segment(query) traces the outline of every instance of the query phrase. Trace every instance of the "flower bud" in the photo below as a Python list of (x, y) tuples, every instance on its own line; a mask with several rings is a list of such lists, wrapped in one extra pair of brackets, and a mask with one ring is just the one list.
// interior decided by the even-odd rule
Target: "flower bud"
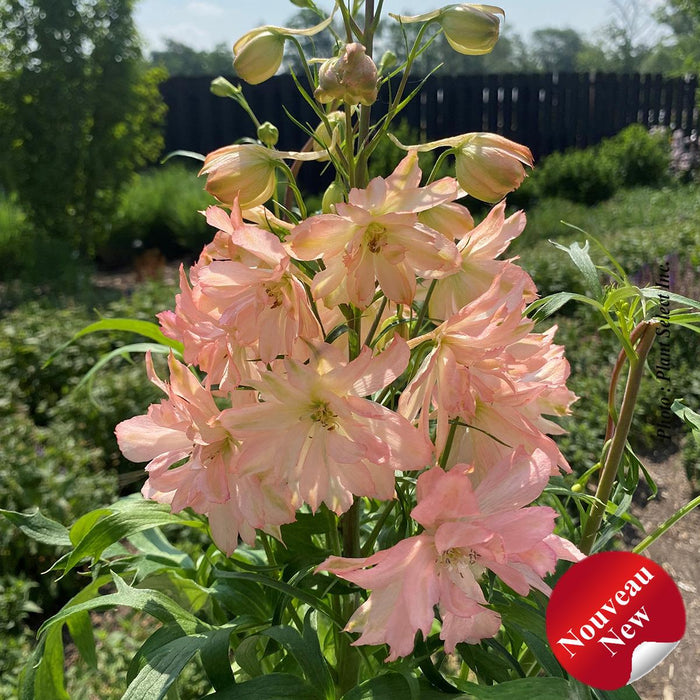
[(467, 55), (482, 55), (490, 52), (498, 40), (500, 27), (499, 13), (505, 16), (502, 9), (488, 5), (480, 5), (462, 4), (449, 6), (441, 10), (438, 20), (451, 47), (459, 53)]
[(275, 146), (279, 139), (279, 130), (270, 121), (266, 121), (257, 128), (257, 138), (265, 145), (271, 148)]
[(377, 99), (377, 68), (372, 59), (365, 52), (365, 47), (358, 43), (352, 43), (346, 45), (341, 54), (324, 62), (319, 71), (319, 86), (315, 91), (314, 95), (319, 102), (326, 103), (331, 102), (336, 99), (342, 100), (347, 104), (356, 104), (371, 105)]
[[(314, 148), (318, 150), (322, 150), (330, 148), (335, 134), (335, 141), (339, 148), (343, 142), (345, 137), (345, 114), (340, 111), (333, 111), (326, 116), (331, 129), (330, 132), (325, 122), (321, 122), (314, 131)], [(328, 155), (318, 160), (329, 160)]]
[(230, 97), (234, 98), (242, 92), (240, 87), (235, 86), (222, 76), (219, 76), (211, 82), (210, 91), (215, 95), (221, 97)]
[(381, 76), (392, 69), (396, 64), (398, 59), (395, 53), (390, 50), (386, 50), (383, 54), (378, 67), (378, 72)]
[(509, 192), (519, 187), (526, 175), (525, 166), (533, 167), (532, 154), (528, 148), (495, 134), (487, 133), (473, 133), (464, 136), (466, 137), (454, 150), (456, 161), (456, 177), (461, 187), (469, 194), (479, 200), (492, 203), (499, 201)]
[(199, 175), (207, 174), (205, 189), (225, 205), (231, 206), (237, 196), (241, 209), (248, 209), (264, 203), (272, 196), (276, 185), (275, 170), (278, 161), (270, 150), (262, 146), (254, 144), (236, 144), (218, 149), (207, 155)]
[(338, 181), (334, 181), (327, 189), (322, 200), (322, 214), (336, 213), (336, 204), (344, 202), (346, 193), (344, 187)]
[(233, 64), (237, 75), (250, 84), (259, 84), (271, 77), (276, 73), (282, 62), (284, 50), (285, 36), (278, 32), (268, 28), (261, 28), (247, 33), (234, 44), (233, 50), (235, 58)]

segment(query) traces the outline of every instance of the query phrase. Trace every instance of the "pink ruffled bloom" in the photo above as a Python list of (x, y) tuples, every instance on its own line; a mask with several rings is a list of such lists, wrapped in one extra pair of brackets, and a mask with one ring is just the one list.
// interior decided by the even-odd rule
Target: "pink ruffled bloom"
[(438, 230), (452, 237), (460, 237), (457, 247), (461, 258), (461, 265), (457, 273), (438, 280), (431, 296), (429, 306), (430, 318), (445, 320), (487, 291), (496, 277), (500, 280), (500, 291), (505, 298), (516, 287), (522, 290), (524, 300), (531, 303), (536, 297), (536, 287), (529, 275), (510, 260), (500, 260), (496, 259), (523, 230), (526, 224), (525, 213), (518, 212), (505, 219), (505, 200), (494, 207), (477, 227), (469, 226), (471, 218), (465, 208), (456, 204), (447, 205), (436, 212), (425, 212), (426, 218), (420, 217)]
[(457, 418), (471, 427), (457, 429), (455, 446), (460, 448), (458, 461), (466, 461), (479, 467), (500, 460), (519, 446), (545, 451), (553, 464), (569, 471), (568, 463), (554, 442), (546, 433), (555, 434), (563, 432), (559, 426), (544, 418), (542, 414), (567, 415), (570, 405), (577, 397), (564, 386), (570, 370), (561, 347), (551, 344), (555, 328), (544, 334), (531, 334), (534, 323), (523, 316), (525, 292), (529, 278), (523, 277), (504, 297), (501, 277), (497, 275), (488, 291), (467, 305), (429, 334), (412, 342), (431, 341), (434, 346), (399, 399), (399, 412), (411, 421), (420, 416), (420, 428), (428, 435), (431, 419), (437, 419), (436, 451), (439, 455), (446, 445), (450, 419)]
[(230, 215), (216, 207), (209, 207), (206, 213), (208, 223), (218, 229), (213, 242), (206, 247), (190, 274), (193, 286), (189, 284), (182, 270), (180, 276), (181, 293), (176, 297), (176, 310), (160, 313), (159, 318), (165, 334), (184, 343), (184, 360), (206, 371), (208, 385), (218, 384), (222, 389), (231, 390), (241, 382), (258, 376), (256, 361), (269, 362), (281, 354), (306, 356), (304, 340), (320, 339), (320, 328), (312, 312), (303, 284), (291, 270), (289, 255), (275, 235), (254, 225), (244, 223), (236, 202)]
[[(210, 391), (200, 384), (191, 371), (169, 355), (170, 384), (161, 381), (155, 373), (149, 353), (147, 359), (148, 377), (169, 397), (159, 404), (150, 405), (147, 414), (129, 419), (118, 424), (115, 430), (120, 449), (126, 458), (135, 462), (148, 462), (146, 469), (149, 476), (141, 491), (145, 498), (169, 504), (175, 512), (189, 506), (197, 512), (209, 515), (212, 534), (218, 546), (229, 554), (236, 548), (239, 535), (252, 546), (255, 541), (255, 529), (259, 528), (279, 537), (279, 525), (293, 521), (295, 517), (291, 494), (283, 484), (267, 485), (256, 477), (238, 475), (236, 467), (238, 444), (220, 422), (220, 412)], [(251, 392), (236, 392), (236, 399), (244, 404), (253, 400)]]
[(457, 271), (459, 263), (459, 255), (454, 242), (419, 221), (418, 213), (456, 199), (460, 194), (454, 178), (444, 178), (425, 187), (420, 187), (421, 174), (416, 153), (409, 153), (387, 179), (375, 177), (364, 190), (354, 189), (349, 193), (347, 204), (336, 204), (336, 214), (313, 216), (299, 224), (293, 231), (288, 241), (293, 254), (299, 260), (323, 259), (326, 268), (314, 277), (312, 291), (314, 298), (326, 300), (330, 305), (348, 301), (362, 310), (370, 305), (375, 294), (377, 281), (386, 298), (396, 303), (410, 305), (415, 297), (417, 276), (425, 278), (439, 278)]
[(394, 381), (405, 370), (410, 353), (405, 342), (397, 338), (389, 348), (374, 358), (367, 346), (354, 361), (348, 363), (334, 346), (323, 344), (313, 347), (307, 365), (289, 358), (273, 365), (273, 371), (264, 372), (259, 380), (251, 382), (263, 400), (258, 405), (225, 410), (221, 417), (222, 425), (242, 443), (238, 466), (242, 473), (263, 475), (265, 481), (287, 483), (295, 494), (315, 511), (322, 502), (339, 515), (352, 505), (353, 495), (389, 499), (393, 497), (395, 470), (419, 470), (430, 462), (433, 447), (411, 424), (393, 411), (365, 398)]
[(522, 449), (494, 466), (480, 480), (470, 465), (461, 464), (446, 473), (437, 466), (419, 476), (416, 490), (417, 504), (410, 515), (425, 528), (422, 533), (363, 559), (331, 557), (319, 567), (370, 591), (370, 595), (349, 620), (346, 631), (363, 633), (353, 644), (389, 644), (389, 661), (411, 654), (417, 630), (427, 639), (434, 620), (434, 606), (438, 606), (442, 623), (441, 635), (447, 653), (452, 653), (459, 642), (474, 643), (497, 634), (500, 627), (500, 616), (488, 608), (479, 580), (487, 569), (492, 571), (517, 593), (527, 595), (531, 587), (549, 594), (551, 590), (541, 577), (553, 572), (558, 558), (576, 562), (584, 557), (571, 543), (553, 534), (555, 511), (547, 507), (524, 507), (540, 495), (547, 482), (552, 467), (545, 454), (538, 451), (528, 457)]

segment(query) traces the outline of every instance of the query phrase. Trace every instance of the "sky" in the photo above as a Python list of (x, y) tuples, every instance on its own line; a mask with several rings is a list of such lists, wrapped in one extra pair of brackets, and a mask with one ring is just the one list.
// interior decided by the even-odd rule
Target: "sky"
[[(134, 14), (137, 26), (146, 43), (147, 51), (162, 48), (164, 38), (171, 38), (199, 50), (210, 50), (220, 43), (230, 45), (247, 31), (264, 24), (284, 25), (284, 21), (299, 10), (288, 0), (193, 0), (138, 0)], [(501, 0), (490, 0), (506, 11), (506, 25), (526, 39), (533, 30), (546, 27), (572, 28), (583, 34), (591, 34), (609, 20), (612, 0)], [(450, 0), (427, 2), (423, 0), (385, 0), (384, 13), (415, 14), (428, 11), (450, 3)], [(330, 0), (317, 0), (320, 7), (331, 7)], [(650, 5), (658, 5), (660, 0), (642, 0)]]

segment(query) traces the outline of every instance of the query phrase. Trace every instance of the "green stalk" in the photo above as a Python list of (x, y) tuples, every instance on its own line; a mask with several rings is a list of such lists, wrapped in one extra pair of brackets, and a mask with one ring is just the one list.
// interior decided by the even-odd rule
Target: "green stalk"
[(415, 325), (411, 334), (411, 338), (417, 337), (419, 333), (428, 310), (429, 303), (437, 282), (437, 280), (433, 279), (426, 294), (426, 296), (422, 305)]
[(586, 554), (591, 553), (616, 477), (618, 468), (624, 452), (644, 371), (646, 358), (655, 339), (655, 323), (645, 323), (633, 357), (629, 357), (629, 371), (617, 425), (610, 444), (610, 448), (604, 460), (599, 483), (596, 492), (596, 500), (592, 505), (584, 527), (579, 549)]
[(688, 514), (696, 507), (700, 506), (700, 496), (698, 496), (684, 506), (671, 516), (651, 534), (644, 539), (633, 548), (632, 552), (639, 554), (642, 552), (662, 535), (679, 520)]
[(385, 309), (387, 302), (387, 298), (383, 297), (380, 307), (376, 315), (365, 339), (364, 345), (370, 346), (372, 340), (381, 320), (381, 317)]

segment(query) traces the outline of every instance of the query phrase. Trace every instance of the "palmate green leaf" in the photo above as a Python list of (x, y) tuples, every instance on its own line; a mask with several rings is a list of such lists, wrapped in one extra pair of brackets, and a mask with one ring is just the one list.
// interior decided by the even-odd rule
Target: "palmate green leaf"
[(33, 513), (21, 513), (8, 510), (0, 509), (0, 513), (8, 520), (15, 525), (26, 535), (35, 540), (44, 544), (61, 547), (70, 547), (72, 544), (68, 529), (60, 523), (49, 519), (42, 515), (39, 510)]
[(70, 535), (75, 547), (65, 562), (63, 571), (67, 572), (77, 565), (85, 556), (97, 560), (109, 546), (138, 532), (162, 525), (175, 524), (200, 527), (199, 521), (190, 521), (178, 514), (173, 514), (169, 507), (137, 497), (123, 500), (106, 509), (100, 509), (87, 514), (78, 520), (71, 530)]
[(209, 625), (195, 617), (192, 613), (184, 609), (167, 596), (158, 591), (147, 589), (139, 589), (131, 587), (116, 574), (111, 575), (117, 589), (116, 593), (104, 595), (82, 602), (73, 605), (69, 604), (42, 624), (39, 630), (40, 635), (48, 632), (53, 628), (67, 620), (70, 616), (80, 611), (119, 606), (124, 606), (144, 612), (164, 623), (175, 623), (180, 626), (183, 632), (187, 634), (195, 634), (210, 629)]
[(555, 247), (567, 253), (576, 266), (581, 272), (584, 278), (586, 288), (599, 300), (603, 300), (604, 294), (595, 265), (592, 260), (589, 253), (589, 244), (587, 240), (582, 248), (577, 241), (567, 247), (553, 241), (550, 241)]
[(538, 700), (566, 700), (572, 696), (571, 688), (567, 679), (552, 677), (534, 677), (513, 680), (493, 686), (481, 686), (459, 679), (452, 679), (454, 683), (461, 691), (465, 692), (467, 696), (451, 696), (472, 700), (521, 700), (532, 697)]
[(562, 678), (564, 674), (547, 641), (545, 612), (543, 608), (534, 606), (528, 602), (515, 598), (511, 598), (504, 601), (496, 603), (494, 607), (501, 615), (504, 625), (522, 638), (537, 661), (550, 676)]

